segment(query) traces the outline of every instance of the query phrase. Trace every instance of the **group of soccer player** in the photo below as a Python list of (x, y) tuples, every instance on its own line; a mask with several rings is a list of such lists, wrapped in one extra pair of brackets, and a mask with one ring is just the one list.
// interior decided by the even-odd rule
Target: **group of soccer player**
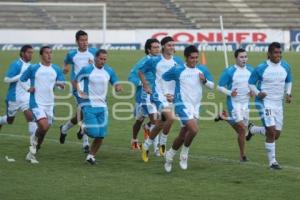
[[(155, 156), (164, 156), (165, 160), (164, 168), (166, 172), (171, 172), (174, 156), (181, 147), (179, 166), (185, 171), (188, 166), (188, 156), (189, 148), (198, 131), (199, 112), (204, 86), (210, 89), (214, 88), (213, 79), (207, 67), (198, 63), (199, 51), (195, 46), (191, 45), (185, 48), (184, 52), (185, 62), (175, 55), (175, 44), (172, 37), (167, 36), (160, 41), (153, 39), (147, 39), (145, 46), (146, 56), (139, 60), (130, 72), (128, 80), (136, 86), (136, 101), (135, 112), (136, 120), (133, 126), (133, 134), (131, 142), (132, 149), (140, 149), (143, 162), (149, 162), (149, 149), (153, 144)], [(283, 100), (285, 99), (287, 103), (291, 103), (292, 76), (290, 67), (286, 61), (282, 60), (282, 51), (280, 43), (274, 42), (269, 45), (267, 60), (260, 64), (255, 69), (247, 63), (248, 57), (246, 51), (241, 48), (234, 51), (235, 65), (227, 66), (220, 76), (217, 89), (227, 97), (227, 106), (228, 112), (224, 111), (215, 118), (216, 122), (222, 120), (228, 122), (236, 132), (240, 153), (240, 162), (248, 162), (245, 152), (245, 140), (249, 141), (253, 135), (260, 134), (266, 136), (265, 145), (270, 169), (281, 169), (275, 157), (275, 140), (279, 139), (283, 124)], [(251, 96), (255, 96), (255, 105), (258, 110), (263, 126), (256, 126), (249, 122), (249, 105)], [(167, 137), (174, 120), (173, 111), (181, 123), (181, 128), (170, 148), (166, 150)], [(149, 117), (149, 122), (144, 125), (144, 135), (145, 141), (139, 146), (137, 135), (146, 117)], [(161, 44), (161, 53), (157, 52)]]
[[(77, 124), (81, 125), (77, 133), (78, 139), (83, 139), (83, 149), (87, 153), (86, 161), (92, 165), (96, 163), (95, 156), (107, 134), (108, 118), (108, 107), (106, 99), (109, 83), (113, 85), (116, 92), (122, 91), (123, 89), (113, 69), (107, 65), (107, 50), (88, 48), (88, 34), (80, 29), (75, 36), (78, 48), (68, 52), (65, 58), (63, 69), (52, 63), (52, 50), (48, 45), (40, 48), (40, 62), (32, 65), (33, 47), (25, 44), (20, 51), (20, 58), (13, 62), (6, 73), (4, 81), (9, 84), (6, 100), (8, 113), (0, 118), (0, 127), (5, 124), (12, 124), (17, 111), (23, 111), (28, 124), (30, 143), (29, 150), (25, 159), (32, 163), (38, 163), (36, 156), (53, 121), (54, 97), (54, 91), (56, 87), (63, 89), (65, 85), (64, 75), (71, 71), (72, 92), (76, 102), (76, 115), (60, 127), (60, 143), (64, 145), (68, 130)], [(132, 128), (132, 134), (131, 147), (135, 150), (140, 150), (143, 161), (148, 163), (150, 148), (153, 144), (155, 156), (164, 156), (165, 161), (164, 166), (166, 172), (171, 172), (173, 160), (177, 152), (181, 148), (179, 166), (185, 171), (188, 167), (188, 158), (190, 146), (198, 131), (199, 110), (200, 110), (204, 86), (210, 89), (214, 88), (213, 79), (207, 67), (199, 63), (199, 51), (194, 45), (187, 46), (184, 51), (185, 61), (175, 55), (175, 43), (172, 37), (166, 36), (160, 42), (156, 39), (148, 39), (145, 44), (145, 57), (141, 58), (131, 70), (128, 79), (136, 88), (136, 102), (134, 112), (136, 120)], [(265, 145), (269, 162), (270, 169), (281, 169), (275, 157), (275, 141), (279, 138), (283, 123), (283, 101), (285, 97), (287, 103), (291, 103), (291, 93), (292, 83), (290, 66), (282, 58), (282, 51), (279, 43), (275, 42), (269, 45), (268, 54), (268, 59), (253, 69), (247, 62), (247, 52), (243, 49), (237, 49), (234, 54), (236, 61), (234, 65), (226, 67), (220, 77), (217, 89), (226, 95), (228, 112), (224, 111), (217, 116), (215, 121), (223, 120), (228, 122), (233, 128), (237, 134), (241, 162), (248, 162), (245, 152), (245, 140), (250, 140), (254, 134), (265, 135), (266, 139)], [(264, 126), (256, 126), (249, 122), (249, 104), (251, 96), (256, 96), (256, 105)], [(167, 139), (175, 118), (174, 112), (179, 119), (182, 126), (168, 151), (167, 149)], [(140, 145), (138, 141), (138, 134), (146, 118), (150, 119), (143, 125), (145, 141)], [(93, 143), (89, 144), (89, 137), (93, 138)]]

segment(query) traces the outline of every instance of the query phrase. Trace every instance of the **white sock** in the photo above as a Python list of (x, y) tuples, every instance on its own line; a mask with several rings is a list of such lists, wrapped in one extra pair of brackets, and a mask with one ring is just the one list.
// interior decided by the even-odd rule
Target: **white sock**
[(3, 115), (5, 116), (1, 116), (0, 119), (0, 125), (8, 124), (7, 123), (7, 115)]
[(147, 139), (146, 139), (143, 145), (145, 149), (145, 150), (149, 150), (150, 146), (152, 145), (154, 141), (149, 138)]
[(183, 145), (181, 150), (181, 154), (186, 155), (188, 155), (189, 149), (189, 147), (187, 147), (184, 145)]
[(35, 133), (31, 135), (30, 138), (30, 145), (34, 147), (36, 147), (38, 143), (38, 138), (35, 134)]
[(161, 136), (160, 137), (159, 144), (162, 145), (166, 145), (167, 141), (167, 139), (168, 135), (163, 133), (159, 135)]
[(63, 134), (67, 134), (67, 131), (74, 126), (76, 125), (72, 123), (70, 119), (69, 121), (65, 123), (62, 127), (62, 132)]
[(250, 128), (250, 132), (253, 134), (257, 134), (264, 135), (265, 137), (266, 131), (265, 127), (261, 126), (253, 126)]
[(85, 133), (83, 136), (83, 147), (90, 145), (89, 144), (89, 140), (87, 135)]
[(168, 151), (167, 153), (169, 157), (170, 156), (172, 158), (176, 155), (177, 151), (178, 150), (175, 150), (171, 147)]
[(153, 142), (154, 151), (158, 149), (158, 147), (160, 135), (158, 134), (155, 138)]
[(265, 145), (265, 149), (266, 149), (269, 162), (269, 165), (271, 165), (276, 162), (277, 162), (275, 156), (275, 142), (271, 143), (267, 143), (266, 141)]
[(30, 135), (36, 134), (35, 133), (38, 127), (37, 126), (36, 122), (28, 122), (28, 131)]

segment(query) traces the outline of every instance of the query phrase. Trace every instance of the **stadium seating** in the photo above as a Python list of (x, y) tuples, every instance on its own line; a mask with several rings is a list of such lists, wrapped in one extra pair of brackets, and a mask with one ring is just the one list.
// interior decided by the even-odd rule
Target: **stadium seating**
[[(298, 0), (288, 0), (284, 1), (280, 0), (221, 0), (100, 0), (107, 3), (107, 29), (144, 29), (153, 28), (157, 29), (168, 28), (180, 29), (203, 28), (219, 28), (219, 15), (223, 16), (225, 28), (275, 28), (288, 29), (300, 27), (300, 5)], [(0, 29), (76, 29), (80, 28), (85, 29), (99, 29), (102, 25), (102, 12), (96, 7), (87, 9), (70, 7), (39, 7), (3, 6), (0, 6)], [(82, 2), (81, 0), (15, 0), (21, 2)], [(85, 2), (99, 2), (99, 0), (86, 0)], [(7, 0), (0, 0), (0, 2), (11, 2)]]
[(181, 12), (185, 13), (186, 17), (192, 21), (199, 28), (219, 28), (219, 16), (222, 15), (224, 20), (224, 26), (227, 28), (279, 28), (283, 29), (298, 28), (300, 27), (300, 7), (295, 0), (288, 0), (284, 1), (280, 0), (226, 0), (228, 1), (220, 0), (169, 0), (176, 5), (176, 7), (181, 9)]

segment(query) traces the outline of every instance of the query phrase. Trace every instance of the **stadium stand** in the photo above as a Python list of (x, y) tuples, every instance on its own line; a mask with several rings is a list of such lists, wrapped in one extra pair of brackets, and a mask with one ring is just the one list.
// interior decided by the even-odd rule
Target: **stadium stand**
[[(272, 28), (291, 29), (300, 27), (300, 7), (299, 0), (288, 0), (284, 1), (280, 0), (221, 0), (101, 0), (107, 4), (107, 29), (149, 29), (154, 28), (158, 29), (165, 28), (183, 29), (208, 28), (219, 28), (219, 15), (223, 16), (225, 28)], [(97, 8), (90, 8), (88, 12), (82, 12), (83, 8), (49, 7), (22, 7), (16, 6), (12, 7), (2, 5), (0, 8), (0, 29), (76, 29), (80, 28), (85, 29), (98, 29), (103, 26), (101, 25), (102, 12)], [(80, 0), (16, 0), (16, 2), (83, 2)], [(98, 0), (87, 0), (84, 2), (101, 2)], [(12, 2), (7, 0), (1, 0), (0, 2)]]
[(228, 1), (218, 0), (171, 0), (176, 6), (176, 7), (181, 9), (181, 12), (185, 13), (186, 17), (192, 21), (199, 28), (219, 28), (219, 15), (222, 15), (224, 20), (224, 26), (227, 28), (283, 28), (281, 29), (299, 28), (300, 24), (300, 7), (296, 0), (288, 0), (284, 1), (280, 0), (226, 0)]

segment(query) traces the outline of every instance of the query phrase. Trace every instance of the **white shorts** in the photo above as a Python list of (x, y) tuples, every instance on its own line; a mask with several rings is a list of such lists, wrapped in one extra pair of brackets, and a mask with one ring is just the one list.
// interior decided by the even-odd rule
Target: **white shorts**
[(136, 120), (141, 120), (147, 117), (148, 115), (145, 113), (143, 108), (141, 104), (137, 103), (135, 103), (134, 114)]
[(267, 127), (275, 126), (275, 129), (280, 131), (281, 129), (282, 131), (283, 123), (283, 110), (282, 106), (272, 107), (274, 106), (265, 106), (262, 111), (261, 114), (261, 116), (263, 120), (264, 125)]
[(7, 104), (7, 116), (10, 117), (14, 117), (18, 111), (22, 111), (23, 112), (27, 110), (29, 110), (29, 101), (19, 101), (11, 102), (13, 101), (8, 101)]
[(247, 101), (246, 103), (232, 102), (232, 104), (233, 108), (229, 111), (231, 116), (232, 123), (235, 124), (233, 123), (244, 122), (242, 123), (246, 126), (248, 126), (249, 120), (249, 104)]
[(48, 124), (52, 125), (54, 116), (53, 112), (54, 108), (53, 106), (39, 106), (37, 107), (32, 109), (33, 114), (35, 121), (38, 121), (42, 119), (46, 119), (48, 120)]

